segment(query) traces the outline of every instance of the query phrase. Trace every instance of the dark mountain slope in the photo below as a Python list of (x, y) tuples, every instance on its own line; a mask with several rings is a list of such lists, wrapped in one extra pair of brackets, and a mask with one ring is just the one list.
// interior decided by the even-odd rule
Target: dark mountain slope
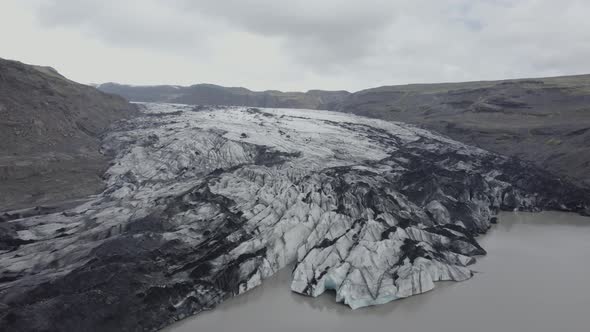
[(532, 161), (538, 165), (562, 176), (567, 176), (590, 186), (590, 75), (563, 77), (498, 81), (439, 84), (420, 84), (400, 86), (388, 86), (365, 90), (352, 94), (339, 105), (336, 110), (383, 119), (413, 123), (447, 135), (457, 140), (499, 153)]
[(284, 92), (271, 90), (260, 92), (252, 91), (244, 88), (226, 87), (209, 84), (199, 84), (186, 87), (165, 85), (155, 86), (132, 86), (113, 83), (108, 83), (97, 86), (101, 91), (120, 95), (131, 101), (146, 102), (161, 102), (206, 105), (227, 105), (260, 107), (283, 108), (324, 109), (333, 108), (351, 93), (344, 91), (332, 91), (312, 90), (305, 93), (299, 92)]
[(108, 162), (106, 158), (99, 153), (99, 135), (114, 121), (133, 115), (138, 110), (120, 97), (104, 93), (92, 87), (79, 84), (65, 78), (52, 68), (27, 65), (19, 62), (0, 59), (0, 210), (35, 204), (53, 203), (94, 193), (102, 186), (100, 177)]

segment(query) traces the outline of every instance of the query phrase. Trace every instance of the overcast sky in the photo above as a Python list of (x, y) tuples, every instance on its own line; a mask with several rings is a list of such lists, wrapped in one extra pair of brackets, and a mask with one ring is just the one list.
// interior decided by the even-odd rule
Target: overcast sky
[(413, 83), (530, 77), (590, 73), (590, 1), (582, 0), (269, 0), (0, 0), (0, 57), (52, 66), (71, 79), (84, 83), (99, 83), (111, 81), (134, 84), (174, 84), (187, 85), (204, 82), (230, 86), (242, 86), (257, 90), (274, 89), (286, 90), (337, 89), (357, 90), (382, 85)]

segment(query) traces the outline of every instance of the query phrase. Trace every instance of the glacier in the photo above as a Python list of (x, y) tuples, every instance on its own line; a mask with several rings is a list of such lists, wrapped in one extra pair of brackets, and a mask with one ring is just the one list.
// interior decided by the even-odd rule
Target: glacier
[(531, 165), (470, 146), (408, 124), (389, 122), (328, 111), (161, 104), (145, 103), (142, 117), (116, 124), (103, 138), (103, 152), (114, 158), (104, 177), (106, 190), (64, 210), (39, 207), (0, 214), (0, 323), (8, 331), (68, 330), (103, 331), (156, 330), (201, 311), (211, 309), (225, 299), (250, 290), (283, 268), (293, 268), (292, 291), (317, 298), (328, 289), (335, 292), (335, 300), (354, 308), (380, 304), (433, 290), (437, 281), (464, 281), (475, 275), (470, 266), (485, 252), (476, 239), (498, 221), (499, 210), (558, 210), (590, 214), (588, 191)]

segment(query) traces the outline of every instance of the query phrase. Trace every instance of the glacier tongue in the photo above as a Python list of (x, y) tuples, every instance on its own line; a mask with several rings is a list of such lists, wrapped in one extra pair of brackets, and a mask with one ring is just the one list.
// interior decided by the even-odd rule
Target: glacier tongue
[(91, 330), (154, 330), (192, 314), (214, 307), (223, 299), (250, 290), (281, 269), (294, 264), (292, 291), (316, 297), (328, 290), (335, 290), (336, 300), (355, 308), (379, 304), (432, 290), (436, 281), (449, 280), (462, 281), (471, 277), (474, 257), (485, 253), (474, 237), (487, 231), (499, 210), (528, 210), (555, 209), (579, 212), (588, 211), (588, 193), (529, 165), (478, 149), (412, 126), (323, 111), (145, 104), (145, 116), (122, 124), (104, 138), (104, 150), (117, 156), (105, 176), (107, 190), (82, 205), (63, 212), (26, 217), (7, 213), (0, 224), (0, 323), (10, 330), (78, 329)]

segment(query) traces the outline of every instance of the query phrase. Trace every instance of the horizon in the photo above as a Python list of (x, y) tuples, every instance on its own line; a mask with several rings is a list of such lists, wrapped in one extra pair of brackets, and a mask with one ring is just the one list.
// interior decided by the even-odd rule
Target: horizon
[(590, 3), (570, 0), (557, 3), (549, 0), (479, 1), (456, 0), (445, 2), (422, 0), (412, 2), (375, 0), (340, 3), (333, 0), (289, 2), (258, 0), (220, 4), (210, 1), (159, 0), (118, 2), (114, 1), (33, 0), (28, 1), (6, 0), (0, 7), (0, 35), (5, 43), (3, 57), (38, 65), (51, 66), (70, 79), (84, 84), (114, 82), (133, 85), (168, 85), (189, 86), (199, 82), (223, 86), (246, 87), (255, 91), (277, 90), (290, 92), (314, 90), (357, 91), (372, 87), (411, 84), (452, 83), (577, 75), (588, 72), (590, 65), (590, 24), (583, 15), (590, 10)]
[(462, 84), (494, 82), (517, 81), (526, 80), (549, 79), (576, 77), (590, 76), (590, 73), (583, 73), (579, 74), (574, 74), (553, 76), (533, 77), (523, 77), (488, 80), (458, 81), (428, 82), (393, 84), (378, 86), (367, 87), (361, 90), (352, 91), (348, 90), (333, 90), (315, 89), (313, 88), (304, 90), (294, 91), (270, 89), (260, 90), (255, 90), (245, 86), (222, 85), (205, 82), (196, 83), (188, 85), (170, 84), (130, 84), (119, 82), (89, 83), (87, 84), (99, 86), (107, 84), (114, 84), (122, 86), (137, 87), (137, 88), (148, 87), (162, 87), (166, 86), (171, 87), (187, 88), (200, 85), (207, 85), (225, 88), (247, 89), (253, 92), (269, 92), (273, 91), (285, 93), (307, 93), (313, 91), (343, 92), (354, 93), (370, 89), (382, 87), (431, 85)]

